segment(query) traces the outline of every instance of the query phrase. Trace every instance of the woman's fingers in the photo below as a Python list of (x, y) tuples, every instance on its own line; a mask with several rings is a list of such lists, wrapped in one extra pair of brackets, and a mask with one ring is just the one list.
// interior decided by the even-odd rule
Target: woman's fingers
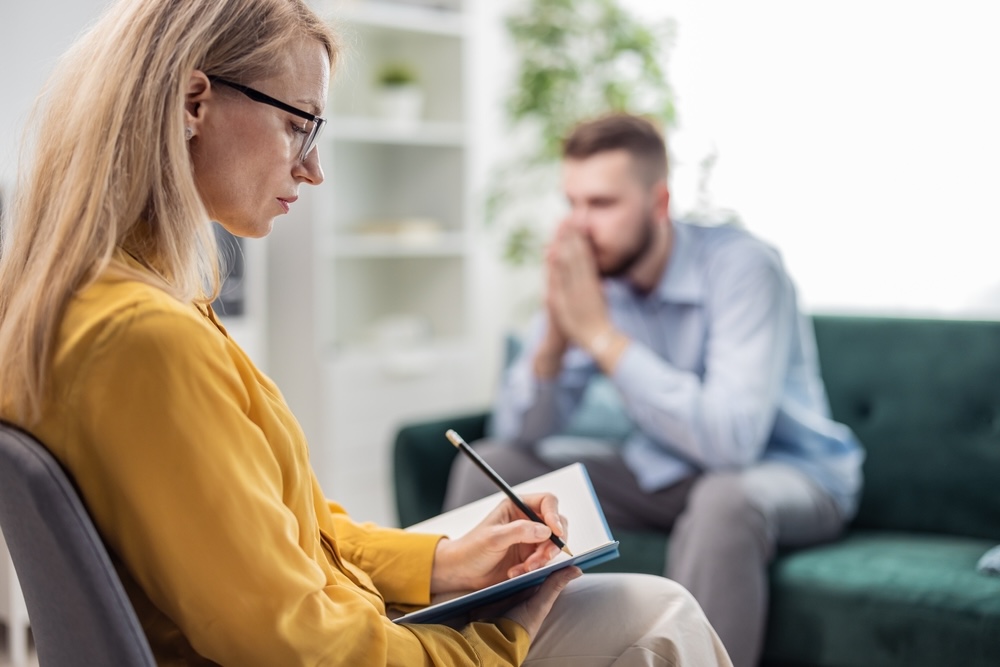
[(557, 597), (573, 579), (579, 577), (582, 573), (580, 569), (574, 566), (570, 566), (562, 569), (549, 576), (534, 595), (530, 598), (510, 609), (504, 615), (518, 623), (525, 628), (533, 640), (536, 636), (544, 620), (550, 611)]

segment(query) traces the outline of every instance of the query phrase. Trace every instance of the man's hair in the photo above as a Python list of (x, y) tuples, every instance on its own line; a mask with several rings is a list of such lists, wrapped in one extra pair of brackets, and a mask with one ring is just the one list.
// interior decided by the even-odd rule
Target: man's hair
[(623, 113), (614, 113), (578, 124), (565, 139), (563, 146), (563, 158), (568, 159), (582, 160), (607, 151), (624, 150), (630, 154), (638, 167), (640, 174), (649, 184), (666, 178), (668, 169), (665, 143), (662, 134), (654, 123), (644, 117)]
[(60, 320), (70, 297), (107, 268), (120, 248), (152, 267), (157, 275), (137, 273), (135, 277), (149, 281), (183, 301), (210, 302), (218, 292), (221, 280), (218, 252), (206, 210), (196, 188), (189, 149), (184, 137), (186, 90), (193, 70), (237, 81), (251, 82), (279, 74), (290, 45), (312, 39), (324, 48), (332, 67), (339, 52), (335, 34), (302, 0), (116, 0), (60, 60), (37, 105), (19, 170), (19, 185), (4, 225), (0, 263), (0, 387), (17, 415), (37, 417)]

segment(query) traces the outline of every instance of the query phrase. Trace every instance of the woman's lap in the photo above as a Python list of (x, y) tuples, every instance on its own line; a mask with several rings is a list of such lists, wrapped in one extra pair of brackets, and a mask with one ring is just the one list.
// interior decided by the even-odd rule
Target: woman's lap
[(698, 604), (683, 587), (665, 578), (638, 574), (588, 574), (574, 581), (562, 592), (532, 645), (524, 665), (534, 667), (638, 667), (694, 665), (698, 666), (731, 665), (726, 652)]

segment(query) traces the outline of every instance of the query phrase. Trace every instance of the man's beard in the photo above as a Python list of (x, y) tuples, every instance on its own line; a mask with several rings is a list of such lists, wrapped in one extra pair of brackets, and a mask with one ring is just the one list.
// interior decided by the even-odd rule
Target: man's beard
[(635, 243), (617, 263), (606, 269), (599, 269), (600, 277), (605, 278), (619, 278), (628, 274), (645, 256), (652, 248), (655, 222), (651, 213), (646, 215)]

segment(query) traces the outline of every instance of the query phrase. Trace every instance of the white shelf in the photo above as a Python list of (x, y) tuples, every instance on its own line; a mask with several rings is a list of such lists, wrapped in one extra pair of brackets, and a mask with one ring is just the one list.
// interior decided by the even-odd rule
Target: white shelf
[[(392, 487), (392, 442), (398, 428), (406, 423), (483, 407), (470, 403), (469, 370), (475, 360), (472, 346), (460, 340), (438, 339), (417, 345), (397, 348), (363, 345), (346, 347), (329, 356), (324, 364), (324, 392), (339, 409), (327, 412), (327, 429), (337, 446), (327, 454), (325, 468), (319, 472), (321, 485), (329, 496), (343, 505), (357, 521), (372, 521), (384, 525), (395, 525), (396, 517)], [(442, 447), (449, 446), (442, 433)]]
[[(460, 411), (476, 396), (470, 387), (479, 387), (472, 298), (476, 209), (470, 183), (475, 122), (470, 58), (474, 44), (471, 0), (428, 0), (406, 3), (327, 0), (325, 8), (351, 48), (333, 79), (327, 106), (329, 118), (321, 149), (327, 179), (295, 208), (310, 224), (290, 226), (283, 241), (273, 246), (287, 265), (276, 278), (312, 305), (302, 313), (282, 301), (273, 304), (272, 316), (280, 321), (270, 346), (278, 375), (293, 375), (285, 368), (293, 357), (303, 368), (287, 396), (306, 409), (313, 465), (326, 493), (359, 519), (391, 524), (395, 520), (391, 492), (391, 443), (396, 429), (403, 421)], [(425, 99), (418, 121), (401, 123), (382, 119), (376, 82), (382, 66), (401, 62), (414, 69)], [(430, 4), (445, 4), (451, 9), (433, 9)]]
[(350, 23), (356, 26), (406, 31), (461, 38), (466, 30), (463, 13), (452, 9), (438, 9), (433, 7), (397, 2), (387, 2), (354, 0), (333, 3), (332, 12), (336, 20)]
[(465, 126), (460, 123), (426, 121), (411, 125), (402, 125), (376, 118), (343, 117), (332, 117), (324, 138), (363, 143), (375, 143), (422, 146), (461, 147), (465, 141)]
[(468, 341), (464, 338), (448, 337), (436, 337), (417, 342), (405, 347), (392, 348), (372, 342), (363, 342), (339, 346), (335, 351), (331, 350), (326, 359), (328, 370), (335, 368), (349, 368), (355, 371), (362, 371), (385, 365), (387, 357), (396, 354), (402, 356), (421, 357), (429, 359), (432, 368), (439, 368), (449, 363), (464, 362), (471, 353)]
[(265, 331), (266, 323), (259, 318), (254, 318), (247, 316), (219, 316), (219, 320), (230, 336), (260, 369), (266, 369)]
[(432, 236), (417, 238), (394, 238), (389, 236), (339, 235), (331, 237), (323, 243), (322, 251), (325, 256), (332, 258), (366, 258), (460, 256), (466, 251), (466, 236), (460, 232), (450, 233), (445, 232)]

